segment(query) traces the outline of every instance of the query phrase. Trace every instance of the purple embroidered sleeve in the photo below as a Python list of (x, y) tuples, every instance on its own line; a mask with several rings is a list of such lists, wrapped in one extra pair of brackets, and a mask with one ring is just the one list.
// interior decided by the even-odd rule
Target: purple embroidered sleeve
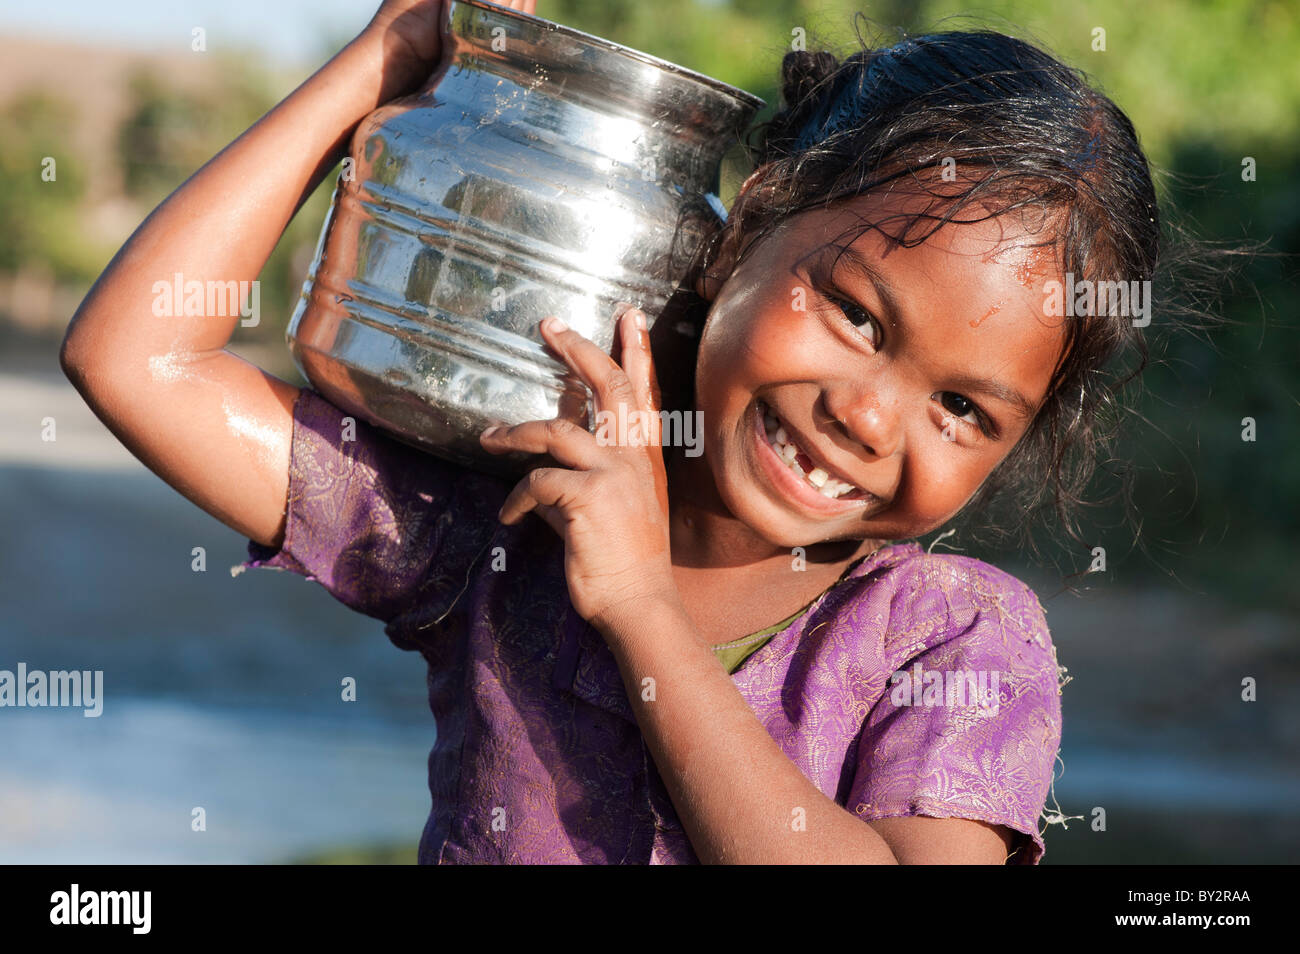
[(947, 619), (929, 636), (904, 640), (889, 653), (892, 673), (883, 695), (871, 710), (858, 741), (855, 771), (846, 808), (864, 819), (918, 815), (972, 819), (1005, 826), (1022, 834), (1014, 861), (1037, 864), (1044, 851), (1039, 822), (1052, 782), (1061, 731), (1058, 665), (1042, 608), (1032, 591), (1017, 579), (980, 561), (948, 555), (928, 558), (922, 588), (942, 593), (939, 604), (947, 607)]
[(418, 602), (422, 612), (439, 613), (453, 602), (495, 524), (495, 514), (508, 488), (499, 480), (471, 472), (392, 438), (360, 419), (350, 422), (348, 414), (306, 387), (295, 401), (285, 537), (279, 550), (248, 541), (248, 559), (240, 567), (285, 569), (320, 583), (339, 601), (363, 614), (389, 622)]

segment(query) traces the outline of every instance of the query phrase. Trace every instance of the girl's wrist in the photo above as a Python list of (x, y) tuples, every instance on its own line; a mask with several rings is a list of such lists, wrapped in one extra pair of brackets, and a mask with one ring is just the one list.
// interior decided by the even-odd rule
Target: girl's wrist
[(694, 629), (676, 588), (661, 591), (648, 593), (638, 598), (624, 600), (594, 616), (590, 621), (612, 649), (616, 650), (645, 639), (652, 639), (668, 630), (684, 628)]

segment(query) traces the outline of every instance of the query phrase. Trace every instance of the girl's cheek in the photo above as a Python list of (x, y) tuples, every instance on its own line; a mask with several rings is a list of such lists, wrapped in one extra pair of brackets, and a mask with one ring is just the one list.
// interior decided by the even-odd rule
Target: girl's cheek
[(987, 476), (989, 468), (984, 465), (982, 458), (950, 445), (939, 447), (935, 446), (915, 460), (914, 478), (910, 484), (912, 491), (905, 505), (909, 514), (926, 533), (944, 525), (963, 508)]
[(764, 377), (780, 378), (786, 366), (797, 361), (802, 342), (799, 324), (788, 315), (779, 312), (772, 314), (770, 309), (746, 323), (738, 340), (732, 342), (738, 355)]
[(958, 489), (954, 486), (959, 478), (951, 456), (952, 446), (939, 446), (939, 440), (928, 415), (920, 415), (905, 436), (907, 450), (899, 478), (900, 486), (907, 489), (903, 495), (895, 498), (892, 509), (921, 526), (947, 515), (950, 501)]

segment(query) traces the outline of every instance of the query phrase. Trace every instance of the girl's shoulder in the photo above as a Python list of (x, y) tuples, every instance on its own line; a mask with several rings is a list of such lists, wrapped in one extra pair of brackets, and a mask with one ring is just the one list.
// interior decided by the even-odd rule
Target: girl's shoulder
[(835, 612), (883, 624), (885, 641), (921, 651), (952, 640), (997, 637), (1008, 643), (1013, 641), (1049, 654), (1053, 652), (1046, 612), (1033, 589), (1018, 577), (981, 559), (961, 554), (930, 552), (914, 542), (884, 545), (854, 568), (842, 584)]
[(843, 644), (852, 647), (851, 665), (844, 665), (866, 713), (849, 760), (853, 778), (844, 806), (863, 820), (920, 815), (938, 818), (963, 818), (1006, 827), (1019, 834), (1015, 861), (1036, 863), (1045, 852), (1039, 822), (1050, 791), (1061, 734), (1061, 675), (1041, 604), (1031, 588), (1015, 576), (978, 558), (952, 553), (930, 553), (914, 543), (893, 546), (864, 563), (845, 588), (832, 628), (844, 626)]
[(395, 499), (403, 494), (429, 501), (433, 491), (466, 488), (487, 496), (505, 496), (511, 485), (502, 479), (467, 468), (405, 441), (339, 406), (310, 388), (302, 388), (294, 406), (294, 452), (298, 470), (318, 470), (326, 474), (346, 473), (354, 482), (362, 477), (362, 483), (349, 489), (368, 491)]
[(285, 533), (281, 547), (271, 548), (249, 540), (248, 560), (231, 571), (262, 567), (289, 570), (320, 583), (346, 606), (389, 623), (416, 604), (436, 608), (449, 603), (464, 586), (465, 576), (498, 526), (495, 516), (511, 484), (436, 457), (400, 440), (344, 410), (311, 389), (303, 388), (295, 401)]

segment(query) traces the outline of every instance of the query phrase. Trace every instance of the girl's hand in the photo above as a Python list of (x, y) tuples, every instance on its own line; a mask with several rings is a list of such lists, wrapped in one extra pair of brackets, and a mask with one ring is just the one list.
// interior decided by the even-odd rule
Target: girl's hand
[[(415, 86), (430, 74), (440, 61), (442, 44), (441, 23), (443, 16), (444, 0), (385, 0), (361, 35), (380, 41), (384, 52), (385, 71), (392, 70), (394, 75), (403, 78), (402, 88)], [(536, 0), (502, 0), (498, 5), (530, 14), (535, 14)]]
[(582, 424), (565, 417), (487, 429), (481, 436), (482, 446), (494, 454), (513, 450), (548, 454), (562, 466), (535, 468), (514, 488), (501, 509), (500, 520), (510, 526), (534, 510), (564, 539), (569, 593), (576, 610), (608, 637), (617, 620), (646, 606), (647, 601), (680, 601), (672, 571), (669, 535), (667, 483), (660, 440), (659, 393), (643, 314), (628, 307), (620, 317), (621, 366), (587, 339), (550, 317), (541, 324), (544, 340), (593, 393), (597, 430), (593, 435)]

